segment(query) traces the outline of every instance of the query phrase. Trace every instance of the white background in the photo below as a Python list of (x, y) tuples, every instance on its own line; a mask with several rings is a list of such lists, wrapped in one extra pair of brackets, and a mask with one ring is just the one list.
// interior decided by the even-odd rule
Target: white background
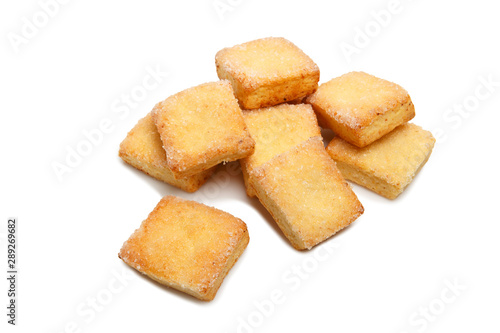
[[(499, 42), (500, 21), (493, 1), (401, 1), (397, 11), (382, 28), (370, 13), (390, 8), (389, 1), (298, 1), (230, 0), (231, 10), (219, 16), (211, 1), (74, 1), (62, 4), (46, 24), (38, 16), (40, 28), (16, 48), (9, 40), (15, 34), (22, 37), (22, 27), (42, 10), (38, 1), (3, 1), (0, 6), (1, 44), (0, 78), (1, 198), (2, 271), (5, 271), (6, 221), (9, 216), (19, 217), (19, 268), (18, 327), (6, 325), (7, 280), (0, 282), (1, 330), (11, 332), (237, 332), (336, 332), (499, 332), (500, 300), (498, 190), (498, 136), (500, 95)], [(152, 109), (154, 104), (174, 93), (197, 84), (217, 80), (213, 57), (219, 49), (266, 36), (284, 36), (303, 49), (321, 68), (321, 83), (352, 70), (361, 70), (397, 83), (408, 89), (418, 112), (413, 122), (441, 136), (430, 159), (412, 185), (396, 200), (390, 201), (356, 185), (352, 186), (365, 208), (365, 214), (344, 231), (310, 252), (298, 252), (289, 245), (257, 200), (246, 197), (240, 175), (232, 176), (229, 186), (220, 178), (205, 185), (197, 197), (155, 180), (125, 165), (117, 156), (118, 145), (135, 123)], [(163, 196), (169, 194), (196, 199), (231, 213), (247, 222), (251, 239), (248, 248), (227, 277), (213, 302), (206, 303), (159, 286), (128, 268), (116, 257), (120, 247)], [(53, 168), (54, 162), (65, 163), (68, 147), (74, 149), (86, 139), (82, 132), (96, 129), (104, 118), (111, 120), (112, 128), (81, 162), (58, 180)], [(126, 114), (113, 112), (122, 95), (139, 88), (151, 68), (170, 73)], [(366, 46), (357, 40), (358, 52), (349, 59), (341, 52), (342, 43), (354, 44), (357, 33), (366, 28), (372, 29)], [(266, 304), (275, 292), (283, 292), (282, 302), (260, 311), (254, 303)], [(485, 94), (489, 91), (480, 81), (489, 78), (497, 83), (485, 97), (475, 98), (476, 89)], [(300, 278), (290, 270), (304, 264), (310, 273)], [(471, 110), (458, 114), (452, 108), (465, 104)], [(449, 291), (448, 283), (457, 283), (466, 290)], [(88, 302), (97, 297), (99, 310), (92, 310)], [(418, 314), (431, 306), (428, 320)], [(125, 287), (113, 274), (125, 274)]]

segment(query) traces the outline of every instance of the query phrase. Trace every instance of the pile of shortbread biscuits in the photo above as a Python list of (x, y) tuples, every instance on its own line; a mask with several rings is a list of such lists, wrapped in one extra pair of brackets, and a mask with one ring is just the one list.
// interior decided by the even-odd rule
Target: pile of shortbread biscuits
[[(130, 131), (120, 146), (119, 155), (125, 162), (153, 177), (188, 192), (195, 192), (207, 181), (221, 163), (239, 160), (248, 196), (257, 198), (268, 211), (293, 247), (299, 250), (310, 249), (349, 225), (365, 211), (346, 179), (361, 185), (389, 199), (394, 199), (406, 188), (429, 158), (435, 141), (431, 133), (409, 122), (415, 116), (415, 109), (408, 92), (398, 85), (362, 72), (351, 72), (319, 85), (320, 69), (302, 50), (284, 38), (264, 38), (221, 50), (214, 56), (219, 81), (207, 83), (184, 90), (162, 101)], [(182, 291), (203, 300), (212, 300), (224, 278), (248, 244), (249, 236), (245, 222), (225, 212), (193, 201), (166, 195), (142, 224), (123, 245), (118, 257), (132, 267), (160, 283)], [(320, 127), (333, 130), (335, 136), (325, 149)]]

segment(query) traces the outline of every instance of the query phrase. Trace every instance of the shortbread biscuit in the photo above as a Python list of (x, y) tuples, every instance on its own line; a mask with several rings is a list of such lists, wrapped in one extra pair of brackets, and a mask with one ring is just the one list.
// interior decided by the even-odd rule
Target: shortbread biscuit
[(176, 179), (167, 164), (166, 153), (162, 146), (162, 141), (150, 113), (147, 116), (140, 120), (132, 130), (127, 135), (120, 145), (119, 155), (125, 162), (151, 176), (166, 183), (179, 188), (187, 192), (194, 192), (200, 188), (217, 168), (213, 167), (192, 176), (180, 179)]
[(408, 123), (400, 126), (388, 134), (364, 148), (358, 148), (337, 137), (332, 140), (326, 149), (345, 178), (365, 187), (389, 199), (394, 199), (409, 185), (415, 176), (427, 161), (432, 151), (435, 141), (431, 133), (414, 124)]
[(130, 266), (154, 280), (162, 284), (186, 293), (202, 300), (209, 301), (213, 299), (224, 278), (246, 247), (249, 241), (248, 231), (245, 223), (239, 219), (223, 211), (192, 201), (182, 199), (172, 196), (166, 196), (158, 204), (148, 217), (123, 245), (119, 253), (119, 257)]
[(318, 137), (313, 137), (255, 169), (250, 178), (250, 183), (256, 191), (256, 195), (272, 216), (284, 234), (297, 250), (309, 249), (330, 237), (340, 230), (346, 227), (363, 213), (363, 207), (349, 185), (344, 179), (332, 160), (325, 151), (322, 139)]
[(200, 173), (222, 162), (233, 161), (251, 155), (254, 150), (254, 141), (248, 132), (240, 109), (232, 91), (231, 85), (227, 80), (204, 84), (182, 91), (157, 104), (153, 111), (153, 117), (165, 149), (167, 158), (167, 163), (176, 178), (183, 178)]
[(311, 104), (318, 115), (321, 126), (325, 126), (331, 129), (340, 137), (358, 147), (363, 147), (373, 142), (391, 131), (398, 126), (412, 119), (415, 114), (415, 109), (408, 92), (398, 85), (362, 72), (351, 72), (329, 81), (321, 85), (316, 92), (307, 98), (307, 102)]
[(241, 167), (246, 187), (247, 195), (251, 197), (255, 196), (254, 190), (250, 185), (248, 181), (249, 173), (254, 169), (268, 161), (279, 154), (283, 153), (311, 137), (322, 135), (314, 113), (310, 105), (303, 104), (291, 105), (285, 103), (277, 106), (255, 110), (247, 110), (243, 111), (244, 118), (251, 136), (256, 142), (254, 154), (246, 158), (240, 160)]
[(318, 66), (300, 49), (289, 41), (283, 38), (269, 37), (222, 49), (216, 55), (215, 59), (217, 71), (219, 78), (231, 81), (236, 95), (243, 109), (253, 109), (271, 106), (305, 97), (317, 90), (320, 73)]

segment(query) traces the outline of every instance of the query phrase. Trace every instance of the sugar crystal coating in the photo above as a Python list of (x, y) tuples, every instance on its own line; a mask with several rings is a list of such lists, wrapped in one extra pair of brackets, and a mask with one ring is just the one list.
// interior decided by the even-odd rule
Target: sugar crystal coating
[(356, 147), (336, 136), (327, 147), (327, 151), (334, 160), (346, 179), (351, 180), (376, 192), (391, 199), (396, 198), (411, 182), (430, 156), (435, 140), (431, 133), (414, 124), (408, 123), (402, 125), (383, 137), (369, 145), (362, 148)]
[(233, 161), (247, 156), (253, 153), (255, 143), (248, 132), (241, 111), (235, 98), (230, 83), (224, 80), (204, 84), (182, 91), (157, 104), (153, 110), (153, 118), (160, 134), (167, 157), (167, 162), (176, 177), (184, 177), (198, 173), (224, 161)]
[(309, 249), (328, 238), (351, 223), (363, 213), (364, 209), (354, 193), (324, 149), (323, 142), (320, 137), (313, 137), (255, 169), (250, 180), (258, 198), (271, 214), (282, 231), (296, 249)]
[(243, 251), (248, 242), (248, 232), (244, 222), (227, 213), (205, 205), (171, 196), (166, 196), (158, 204), (148, 217), (123, 245), (118, 256), (130, 266), (160, 283), (187, 293), (203, 300), (209, 300), (213, 299), (224, 277)]
[(215, 56), (218, 78), (230, 80), (236, 95), (243, 109), (252, 109), (275, 105), (305, 97), (316, 90), (319, 79), (319, 68), (304, 52), (288, 40), (281, 38), (270, 37), (252, 41), (220, 50)]
[(345, 140), (357, 146), (362, 147), (378, 139), (396, 127), (408, 121), (414, 117), (415, 111), (408, 92), (399, 85), (362, 72), (351, 72), (331, 80), (321, 85), (318, 90), (307, 98), (307, 103), (311, 104), (321, 120), (322, 125), (331, 128), (334, 132)]

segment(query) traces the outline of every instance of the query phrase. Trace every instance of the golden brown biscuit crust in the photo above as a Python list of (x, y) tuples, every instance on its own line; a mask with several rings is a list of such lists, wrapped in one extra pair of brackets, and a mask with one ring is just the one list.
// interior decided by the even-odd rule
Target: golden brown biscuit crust
[(324, 148), (322, 139), (318, 137), (313, 137), (255, 169), (250, 177), (250, 181), (260, 201), (271, 214), (278, 225), (294, 247), (299, 250), (309, 249), (330, 237), (347, 226), (360, 216), (364, 211), (363, 207), (349, 185), (344, 179)]
[(204, 84), (182, 91), (157, 104), (153, 110), (153, 117), (165, 149), (169, 167), (177, 178), (182, 178), (196, 174), (208, 169), (222, 162), (233, 161), (248, 156), (253, 153), (255, 143), (248, 132), (241, 111), (235, 98), (230, 84), (227, 80)]
[(321, 85), (318, 90), (307, 98), (307, 103), (311, 104), (321, 120), (320, 124), (331, 129), (343, 139), (359, 147), (363, 147), (378, 139), (391, 131), (396, 127), (412, 119), (415, 114), (415, 109), (408, 92), (396, 84), (362, 72), (351, 72), (329, 81)]
[(319, 68), (302, 50), (289, 41), (283, 38), (270, 37), (252, 41), (220, 50), (216, 55), (215, 59), (217, 71), (219, 78), (229, 80), (243, 109), (253, 109), (271, 106), (305, 97), (317, 89), (319, 78)]
[(170, 168), (168, 167), (165, 150), (163, 148), (161, 139), (150, 113), (139, 121), (127, 135), (120, 145), (119, 155), (125, 162), (151, 176), (166, 183), (179, 188), (187, 192), (194, 192), (200, 188), (208, 179), (217, 167), (213, 167), (200, 173), (184, 178), (176, 179)]
[(223, 211), (195, 202), (182, 199), (172, 196), (165, 196), (158, 204), (148, 217), (123, 245), (118, 256), (128, 265), (158, 282), (189, 294), (202, 300), (212, 300), (227, 273), (236, 261), (248, 243), (249, 238), (246, 224), (239, 219)]
[(415, 176), (427, 161), (432, 151), (435, 141), (431, 133), (414, 124), (408, 123), (398, 127), (390, 133), (369, 145), (362, 148), (357, 147), (336, 136), (327, 146), (327, 152), (336, 162), (344, 177), (390, 199), (396, 198), (411, 182)]

